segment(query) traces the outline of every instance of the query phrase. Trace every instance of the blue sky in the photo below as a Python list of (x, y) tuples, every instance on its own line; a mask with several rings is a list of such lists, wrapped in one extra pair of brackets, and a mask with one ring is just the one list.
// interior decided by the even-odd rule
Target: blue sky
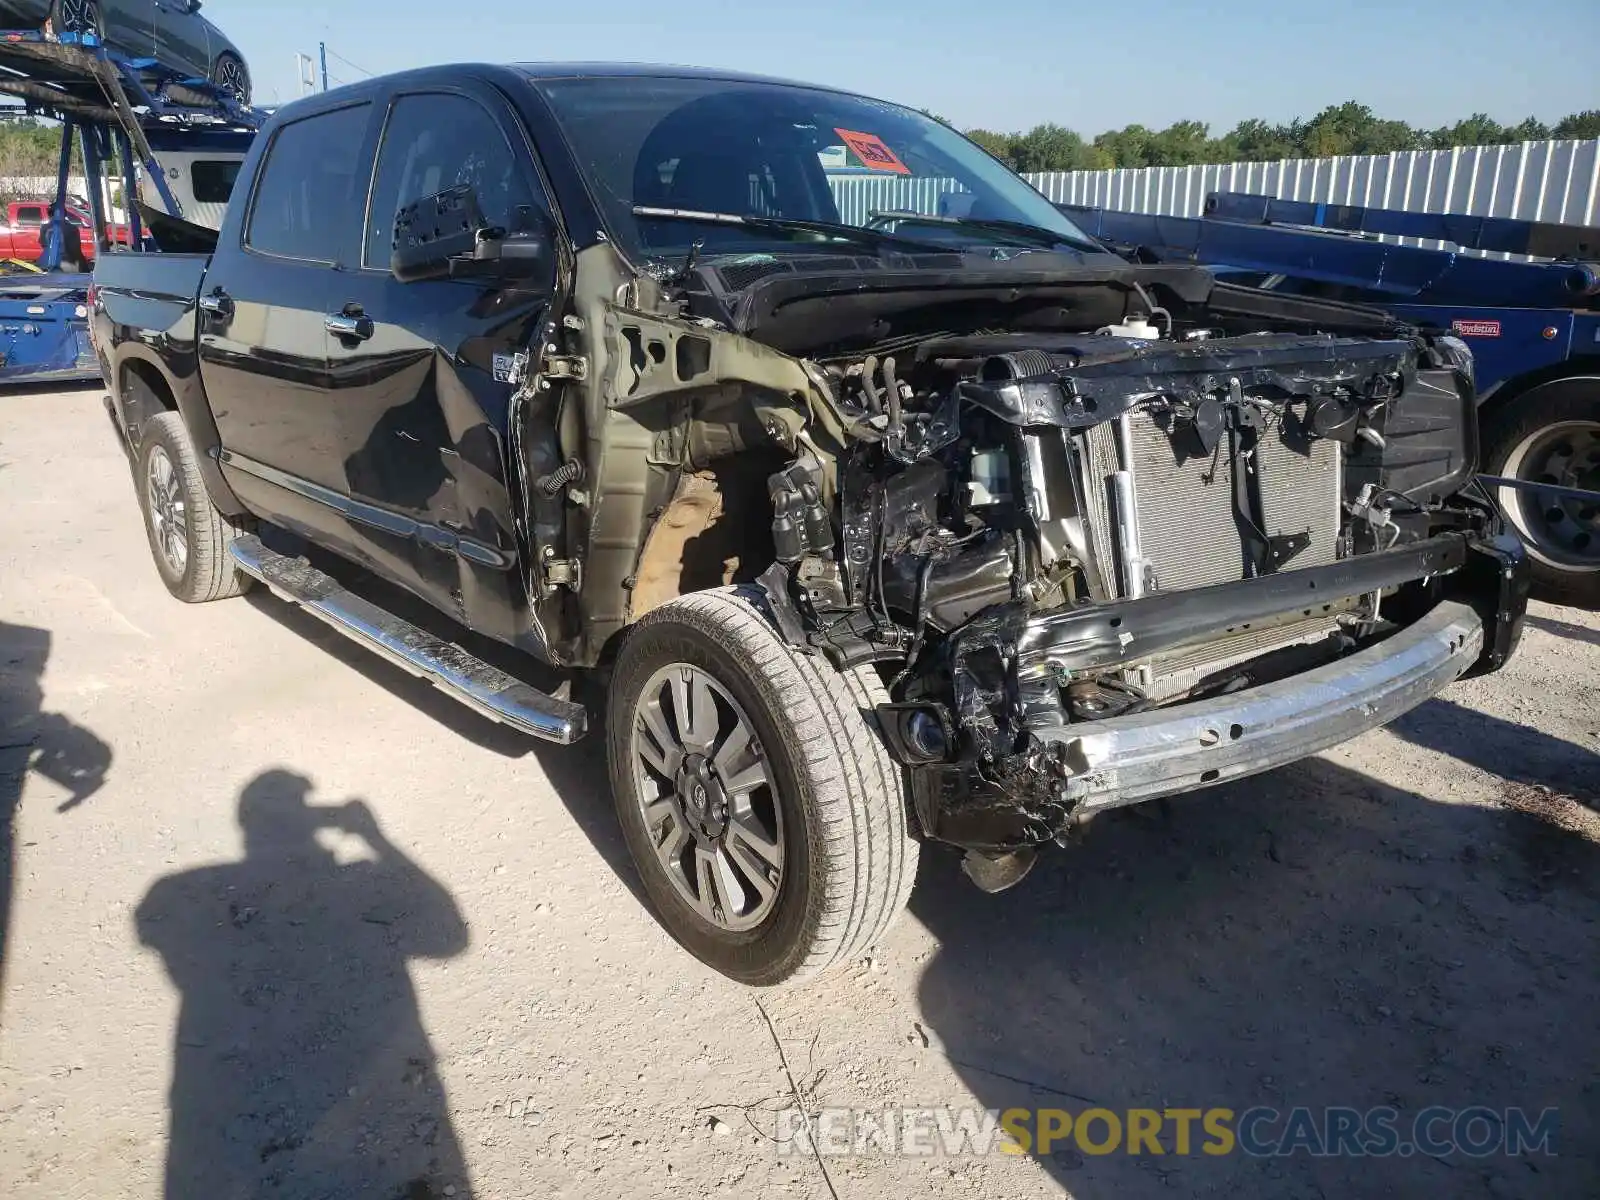
[(329, 43), (335, 80), (448, 61), (625, 60), (729, 67), (837, 85), (937, 111), (959, 125), (1013, 129), (1052, 119), (1089, 135), (1136, 121), (1156, 128), (1188, 118), (1206, 121), (1217, 135), (1248, 115), (1284, 121), (1353, 97), (1383, 115), (1433, 127), (1480, 110), (1509, 123), (1530, 115), (1549, 121), (1575, 110), (1600, 107), (1600, 0), (1340, 0), (1310, 5), (1260, 0), (1135, 0), (1091, 5), (1065, 0), (800, 0), (765, 7), (760, 0), (626, 0), (563, 4), (523, 0), (207, 0), (205, 12), (235, 39), (252, 62), (261, 102), (286, 102), (298, 94), (293, 55)]

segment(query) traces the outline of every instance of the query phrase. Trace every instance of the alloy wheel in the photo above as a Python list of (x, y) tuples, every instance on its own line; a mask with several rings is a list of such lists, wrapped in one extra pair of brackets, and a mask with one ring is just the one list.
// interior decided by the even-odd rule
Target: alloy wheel
[(241, 104), (249, 103), (250, 86), (248, 76), (243, 63), (231, 57), (224, 57), (218, 64), (215, 82), (220, 89), (230, 94)]
[(59, 10), (62, 29), (57, 33), (100, 33), (99, 7), (95, 0), (61, 0)]
[(187, 569), (189, 550), (187, 512), (176, 470), (164, 447), (158, 444), (151, 448), (146, 471), (147, 509), (154, 543), (166, 565), (174, 576), (181, 577)]
[(636, 713), (631, 742), (636, 799), (657, 858), (677, 894), (708, 923), (730, 933), (758, 927), (774, 909), (780, 891), (785, 860), (785, 830), (771, 770), (748, 714), (721, 684), (697, 667), (676, 662), (657, 671), (646, 684)]

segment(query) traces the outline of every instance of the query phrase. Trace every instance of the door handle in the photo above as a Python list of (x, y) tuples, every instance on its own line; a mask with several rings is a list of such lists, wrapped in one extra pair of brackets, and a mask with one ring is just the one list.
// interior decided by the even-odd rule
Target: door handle
[(370, 340), (375, 335), (375, 322), (363, 310), (360, 305), (352, 304), (347, 306), (340, 313), (327, 315), (325, 319), (325, 327), (329, 333), (341, 338), (356, 341)]
[(231, 297), (219, 287), (211, 293), (202, 295), (198, 298), (198, 305), (202, 312), (219, 324), (225, 324), (234, 317), (235, 306)]

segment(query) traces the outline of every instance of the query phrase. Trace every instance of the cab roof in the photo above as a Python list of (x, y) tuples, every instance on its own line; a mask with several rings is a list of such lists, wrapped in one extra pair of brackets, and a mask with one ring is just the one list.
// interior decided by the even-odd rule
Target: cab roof
[(664, 64), (574, 62), (570, 63), (517, 63), (513, 68), (533, 79), (606, 78), (686, 78), (728, 82), (775, 85), (851, 94), (845, 89), (813, 82), (761, 75), (724, 69)]

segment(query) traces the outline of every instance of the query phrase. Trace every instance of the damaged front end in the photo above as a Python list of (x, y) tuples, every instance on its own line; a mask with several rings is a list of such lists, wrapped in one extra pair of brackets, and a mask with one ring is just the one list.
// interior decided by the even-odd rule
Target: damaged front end
[[(1254, 773), (1318, 750), (1396, 716), (1479, 663), (1504, 661), (1524, 603), (1515, 585), (1503, 602), (1493, 579), (1518, 572), (1519, 548), (1496, 540), (1498, 520), (1480, 497), (1460, 494), (1474, 467), (1471, 384), (1443, 350), (1410, 339), (1162, 330), (1135, 318), (1100, 336), (1037, 337), (1023, 350), (1010, 335), (926, 340), (899, 359), (847, 365), (840, 383), (888, 418), (881, 452), (857, 455), (844, 490), (845, 597), (866, 614), (835, 615), (808, 593), (822, 643), (846, 663), (859, 655), (839, 626), (874, 650), (911, 639), (892, 704), (880, 714), (895, 753), (909, 769), (918, 817), (929, 836), (996, 855), (1055, 841), (1092, 812)], [(800, 578), (820, 571), (802, 558), (793, 563)], [(1484, 619), (1495, 639), (1484, 652)]]
[[(755, 270), (714, 263), (625, 286), (580, 286), (570, 330), (590, 367), (565, 422), (569, 446), (548, 459), (590, 464), (565, 533), (588, 578), (565, 642), (571, 661), (598, 661), (607, 636), (677, 592), (759, 579), (777, 629), (843, 668), (875, 666), (891, 690), (879, 724), (907, 774), (923, 834), (976, 852), (980, 885), (1006, 886), (1036, 847), (1064, 838), (1093, 812), (1256, 773), (1314, 752), (1393, 718), (1465, 673), (1498, 668), (1516, 645), (1527, 596), (1521, 550), (1472, 481), (1477, 450), (1469, 357), (1452, 339), (1427, 340), (1361, 308), (1240, 293), (1186, 268), (1119, 267), (1063, 277), (1009, 266), (948, 274), (834, 262)], [(645, 449), (650, 471), (606, 493), (627, 444)], [(612, 589), (594, 584), (603, 561)]]

